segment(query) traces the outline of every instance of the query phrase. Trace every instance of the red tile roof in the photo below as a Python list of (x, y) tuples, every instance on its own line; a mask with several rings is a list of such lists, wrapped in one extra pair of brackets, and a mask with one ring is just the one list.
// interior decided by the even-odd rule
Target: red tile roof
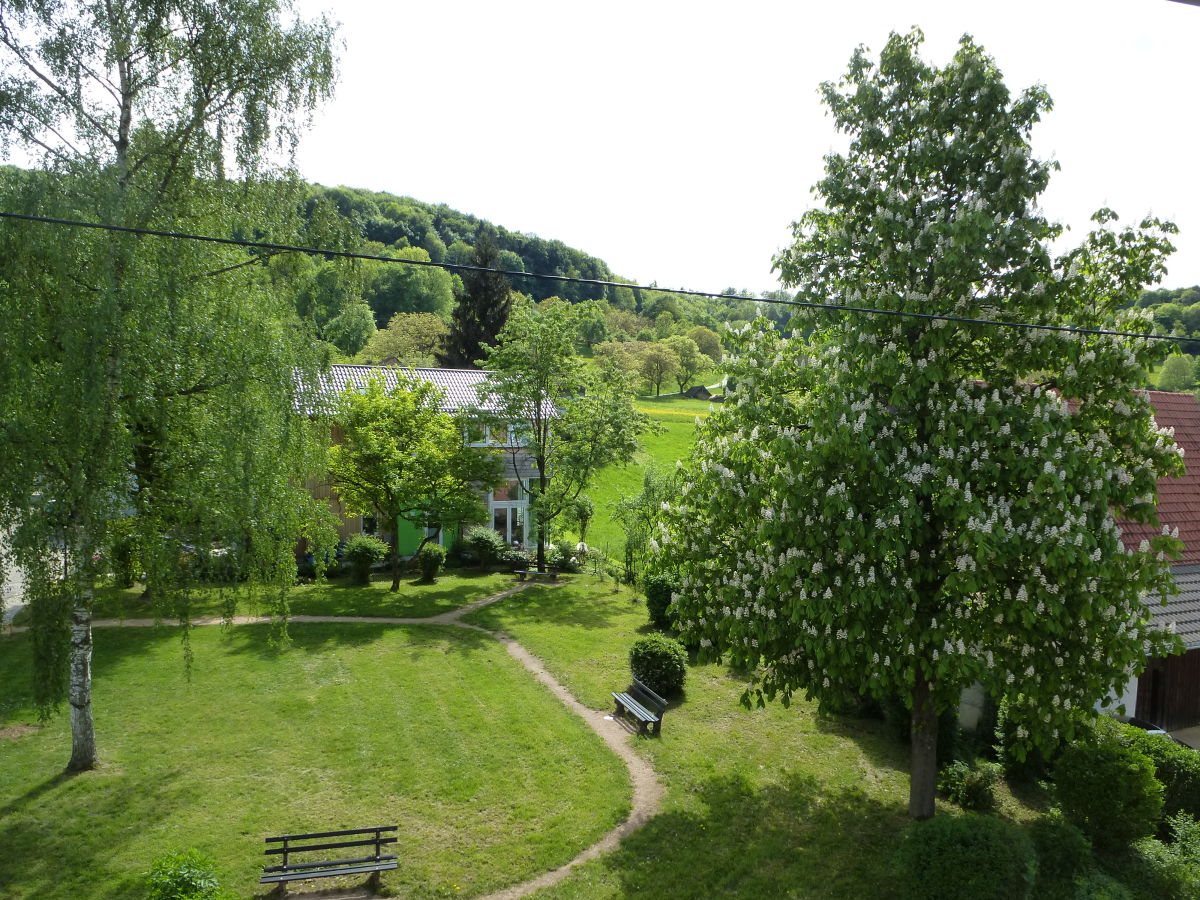
[(1157, 509), (1160, 527), (1156, 529), (1144, 525), (1121, 522), (1123, 542), (1134, 549), (1141, 541), (1160, 534), (1162, 525), (1179, 529), (1179, 536), (1184, 542), (1183, 555), (1175, 565), (1200, 564), (1200, 404), (1194, 394), (1150, 391), (1149, 398), (1159, 427), (1175, 429), (1175, 442), (1185, 450), (1184, 460), (1187, 470), (1184, 476), (1161, 478), (1158, 483), (1159, 495)]

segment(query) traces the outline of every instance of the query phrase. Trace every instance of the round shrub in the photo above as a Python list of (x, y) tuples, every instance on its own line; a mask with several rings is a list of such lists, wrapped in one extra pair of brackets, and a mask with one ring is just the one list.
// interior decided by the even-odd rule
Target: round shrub
[(463, 542), (471, 556), (482, 569), (493, 565), (500, 560), (509, 548), (503, 536), (494, 529), (484, 526), (472, 526), (464, 535)]
[(678, 581), (671, 575), (663, 573), (656, 573), (647, 576), (644, 580), (643, 588), (646, 598), (646, 605), (651, 623), (662, 630), (672, 628), (673, 622), (668, 610), (674, 593), (678, 591), (679, 587)]
[(1048, 900), (1071, 896), (1075, 883), (1086, 876), (1093, 867), (1092, 849), (1089, 840), (1080, 830), (1055, 813), (1038, 819), (1029, 826), (1029, 833), (1035, 847), (1038, 863), (1038, 872), (1034, 896)]
[(145, 876), (148, 900), (216, 900), (224, 896), (217, 879), (215, 861), (194, 849), (167, 854), (157, 858)]
[(1121, 850), (1139, 839), (1153, 834), (1162, 809), (1162, 785), (1155, 779), (1153, 763), (1145, 755), (1106, 736), (1094, 735), (1067, 745), (1060, 753), (1053, 770), (1057, 796), (1064, 816), (1088, 836), (1098, 849), (1108, 852)]
[(678, 641), (661, 634), (648, 634), (636, 640), (630, 649), (630, 666), (633, 677), (661, 696), (666, 697), (676, 694), (683, 688), (686, 676), (688, 659), (686, 651)]
[(1200, 819), (1200, 753), (1177, 744), (1164, 734), (1151, 734), (1132, 726), (1123, 726), (1124, 742), (1150, 759), (1154, 766), (1155, 777), (1164, 787), (1163, 817), (1184, 813)]
[(1002, 779), (1003, 769), (998, 763), (983, 761), (971, 766), (962, 761), (954, 761), (943, 768), (938, 777), (938, 789), (950, 800), (964, 809), (983, 812), (992, 809), (995, 804), (995, 786)]
[(421, 580), (428, 583), (432, 583), (440, 572), (444, 564), (446, 556), (445, 548), (437, 544), (430, 543), (421, 548), (417, 560), (421, 573)]
[(1017, 900), (1029, 897), (1037, 871), (1037, 863), (1032, 841), (1021, 828), (1001, 819), (972, 814), (958, 817), (943, 815), (912, 825), (903, 839), (897, 855), (901, 896), (918, 900)]
[(357, 533), (346, 542), (343, 552), (343, 558), (349, 566), (353, 583), (361, 585), (369, 584), (371, 566), (387, 558), (390, 548), (385, 542), (371, 535)]

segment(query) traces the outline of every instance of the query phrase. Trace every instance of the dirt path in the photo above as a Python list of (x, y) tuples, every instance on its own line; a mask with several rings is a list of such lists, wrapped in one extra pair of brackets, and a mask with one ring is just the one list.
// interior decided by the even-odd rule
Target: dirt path
[[(574, 868), (615, 848), (623, 838), (635, 831), (659, 811), (664, 791), (653, 769), (630, 745), (631, 734), (623, 725), (605, 712), (591, 709), (582, 704), (546, 670), (541, 661), (508, 635), (491, 631), (461, 620), (465, 615), (519, 592), (529, 585), (519, 585), (454, 610), (429, 617), (370, 617), (294, 615), (288, 621), (302, 623), (367, 623), (404, 625), (433, 624), (464, 628), (487, 634), (500, 642), (510, 654), (570, 710), (581, 718), (626, 765), (633, 788), (630, 815), (626, 820), (564, 865), (529, 880), (479, 898), (479, 900), (516, 900), (565, 879)], [(92, 622), (93, 627), (150, 627), (174, 624), (152, 619), (99, 619)], [(233, 624), (259, 624), (272, 622), (271, 617), (237, 616), (232, 619)], [(221, 624), (225, 621), (217, 617), (206, 617), (192, 620), (194, 626)], [(303, 900), (306, 896), (328, 898), (328, 893), (317, 892), (312, 894), (288, 893), (296, 900)], [(8, 633), (19, 633), (27, 629), (11, 626), (5, 629)]]

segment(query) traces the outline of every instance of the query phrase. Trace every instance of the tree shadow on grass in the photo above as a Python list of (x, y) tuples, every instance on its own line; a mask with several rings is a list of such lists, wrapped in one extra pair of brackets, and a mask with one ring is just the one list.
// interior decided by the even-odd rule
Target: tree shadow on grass
[(508, 597), (493, 606), (476, 611), (465, 617), (463, 621), (493, 630), (528, 623), (574, 626), (589, 629), (611, 629), (637, 604), (625, 593), (604, 594), (599, 597), (580, 598), (568, 593), (572, 587), (542, 587), (534, 586)]
[(890, 769), (907, 774), (910, 768), (910, 748), (908, 744), (898, 739), (893, 726), (878, 718), (816, 712), (814, 716), (815, 729), (820, 733), (841, 737), (853, 742), (877, 769)]
[(9, 885), (18, 897), (66, 897), (77, 896), (123, 898), (142, 896), (143, 889), (138, 872), (150, 868), (151, 859), (133, 873), (110, 869), (110, 861), (119, 854), (127, 841), (136, 840), (150, 825), (170, 819), (180, 807), (197, 799), (180, 796), (170, 772), (163, 773), (152, 782), (133, 782), (122, 775), (101, 770), (73, 775), (62, 773), (35, 785), (0, 809), (0, 886)]
[(697, 788), (697, 810), (660, 813), (601, 864), (615, 874), (622, 887), (622, 896), (667, 898), (890, 897), (891, 859), (906, 820), (901, 809), (886, 806), (857, 790), (824, 790), (809, 776), (789, 775), (780, 783), (760, 787), (737, 775), (711, 779)]
[(286, 642), (281, 640), (276, 626), (268, 624), (256, 625), (241, 625), (225, 629), (220, 646), (226, 652), (239, 655), (251, 654), (266, 660), (276, 659), (285, 654), (294, 652), (309, 653), (322, 653), (334, 648), (358, 648), (379, 641), (387, 631), (401, 626), (369, 623), (301, 623), (293, 622), (288, 624)]

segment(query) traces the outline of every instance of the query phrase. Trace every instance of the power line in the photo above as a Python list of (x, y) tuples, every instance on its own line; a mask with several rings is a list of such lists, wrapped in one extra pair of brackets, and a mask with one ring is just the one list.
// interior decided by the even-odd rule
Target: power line
[(583, 285), (650, 291), (661, 291), (680, 295), (794, 306), (801, 308), (968, 324), (1089, 335), (1167, 341), (1178, 343), (1200, 343), (1199, 338), (986, 319), (804, 301), (761, 298), (685, 289), (670, 289), (624, 282), (509, 270), (463, 264), (403, 259), (379, 255), (213, 236), (31, 215), (0, 211), (0, 218), (61, 226), (92, 229), (146, 236), (188, 240), (279, 252), (293, 252), (324, 256), (328, 258), (344, 258), (447, 269), (452, 271), (481, 272)]

